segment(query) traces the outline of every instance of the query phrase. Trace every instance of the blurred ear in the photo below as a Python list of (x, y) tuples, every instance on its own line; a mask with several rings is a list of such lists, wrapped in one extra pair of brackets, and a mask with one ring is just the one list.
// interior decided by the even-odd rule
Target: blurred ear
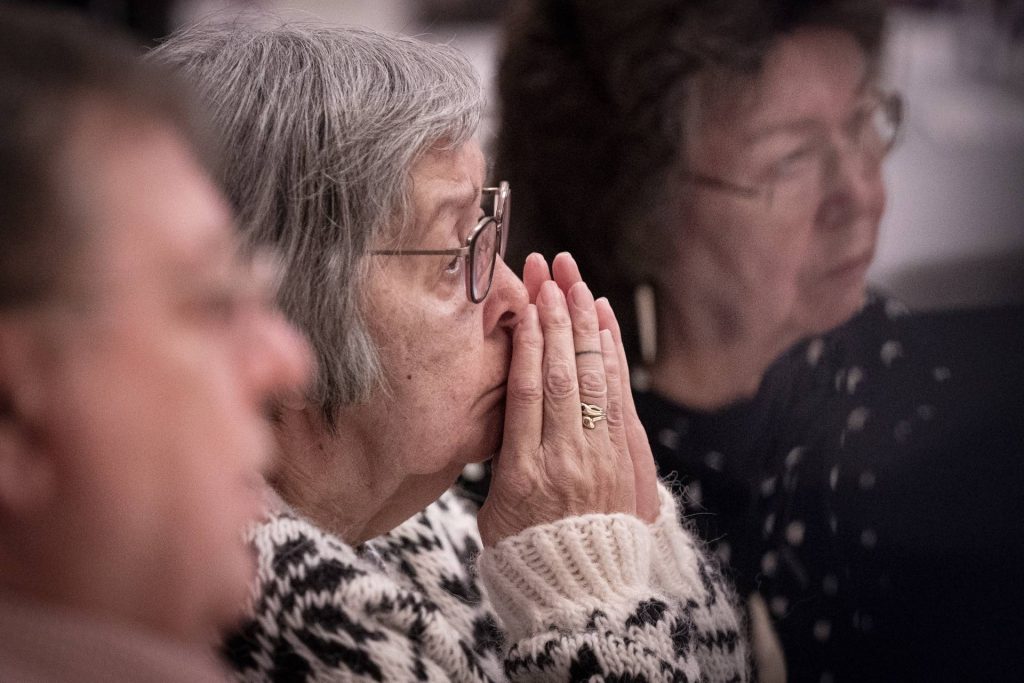
[(28, 513), (45, 503), (52, 496), (55, 479), (55, 462), (45, 443), (41, 425), (45, 424), (47, 377), (45, 371), (45, 354), (39, 327), (21, 316), (0, 314), (0, 516), (7, 517)]

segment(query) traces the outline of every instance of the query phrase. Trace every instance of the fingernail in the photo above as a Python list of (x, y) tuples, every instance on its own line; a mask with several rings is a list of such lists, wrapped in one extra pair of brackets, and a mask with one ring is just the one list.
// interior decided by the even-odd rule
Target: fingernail
[(557, 305), (562, 297), (561, 291), (554, 281), (548, 280), (541, 285), (540, 297), (545, 304), (550, 305)]
[(526, 261), (532, 260), (531, 259), (535, 262), (535, 266), (547, 273), (551, 272), (547, 261), (543, 255), (537, 252), (532, 252)]
[(586, 308), (591, 306), (595, 303), (593, 297), (589, 289), (585, 283), (580, 282), (572, 286), (570, 292), (574, 304), (580, 308)]
[(602, 305), (606, 307), (608, 311), (611, 315), (613, 319), (617, 319), (613, 308), (610, 304), (610, 302), (607, 298), (602, 296), (598, 301), (603, 302)]

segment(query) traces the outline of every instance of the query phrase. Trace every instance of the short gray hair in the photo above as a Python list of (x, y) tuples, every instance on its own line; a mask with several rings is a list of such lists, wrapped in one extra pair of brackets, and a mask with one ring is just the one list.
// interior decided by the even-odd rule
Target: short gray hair
[(198, 88), (223, 139), (225, 161), (224, 186), (238, 214), (248, 245), (273, 245), (284, 262), (285, 274), (279, 298), (286, 315), (308, 334), (318, 358), (318, 376), (311, 396), (331, 425), (340, 406), (366, 400), (382, 384), (383, 372), (365, 317), (364, 286), (369, 270), (364, 257), (370, 247), (408, 225), (411, 217), (411, 168), (422, 155), (437, 144), (460, 146), (475, 134), (483, 104), (483, 91), (472, 64), (454, 48), (358, 28), (308, 23), (278, 22), (274, 25), (213, 23), (178, 31), (149, 56), (177, 68)]

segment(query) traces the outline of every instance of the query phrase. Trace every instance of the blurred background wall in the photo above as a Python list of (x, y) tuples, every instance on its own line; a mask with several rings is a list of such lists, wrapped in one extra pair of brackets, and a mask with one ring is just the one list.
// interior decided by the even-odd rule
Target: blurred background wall
[[(894, 0), (885, 79), (906, 95), (907, 115), (903, 138), (887, 163), (889, 204), (870, 280), (917, 308), (945, 308), (1024, 301), (1024, 0)], [(230, 17), (253, 8), (416, 35), (424, 39), (451, 42), (469, 55), (488, 84), (493, 80), (499, 35), (496, 21), (506, 0), (65, 0), (101, 17), (130, 26), (144, 43), (151, 43), (178, 25), (190, 23), (212, 13)], [(493, 97), (483, 133), (485, 142), (493, 135), (496, 104)]]
[(1006, 3), (973, 1), (952, 9), (928, 10), (904, 8), (894, 12), (887, 64), (888, 80), (906, 94), (908, 118), (904, 138), (886, 168), (890, 199), (876, 260), (868, 276), (914, 306), (935, 307), (1024, 300), (1024, 2)]

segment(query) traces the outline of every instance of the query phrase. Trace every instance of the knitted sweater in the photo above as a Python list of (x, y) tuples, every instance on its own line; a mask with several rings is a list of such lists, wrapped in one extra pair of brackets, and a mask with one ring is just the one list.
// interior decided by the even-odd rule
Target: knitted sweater
[(438, 680), (477, 681), (528, 680), (737, 681), (748, 680), (747, 652), (731, 591), (694, 537), (678, 523), (675, 500), (663, 488), (660, 518), (650, 526), (629, 515), (586, 515), (534, 527), (482, 551), (472, 503), (451, 492), (394, 530), (354, 548), (290, 510), (277, 512), (251, 532), (258, 554), (258, 581), (250, 618), (225, 643), (225, 654), (240, 680)]

